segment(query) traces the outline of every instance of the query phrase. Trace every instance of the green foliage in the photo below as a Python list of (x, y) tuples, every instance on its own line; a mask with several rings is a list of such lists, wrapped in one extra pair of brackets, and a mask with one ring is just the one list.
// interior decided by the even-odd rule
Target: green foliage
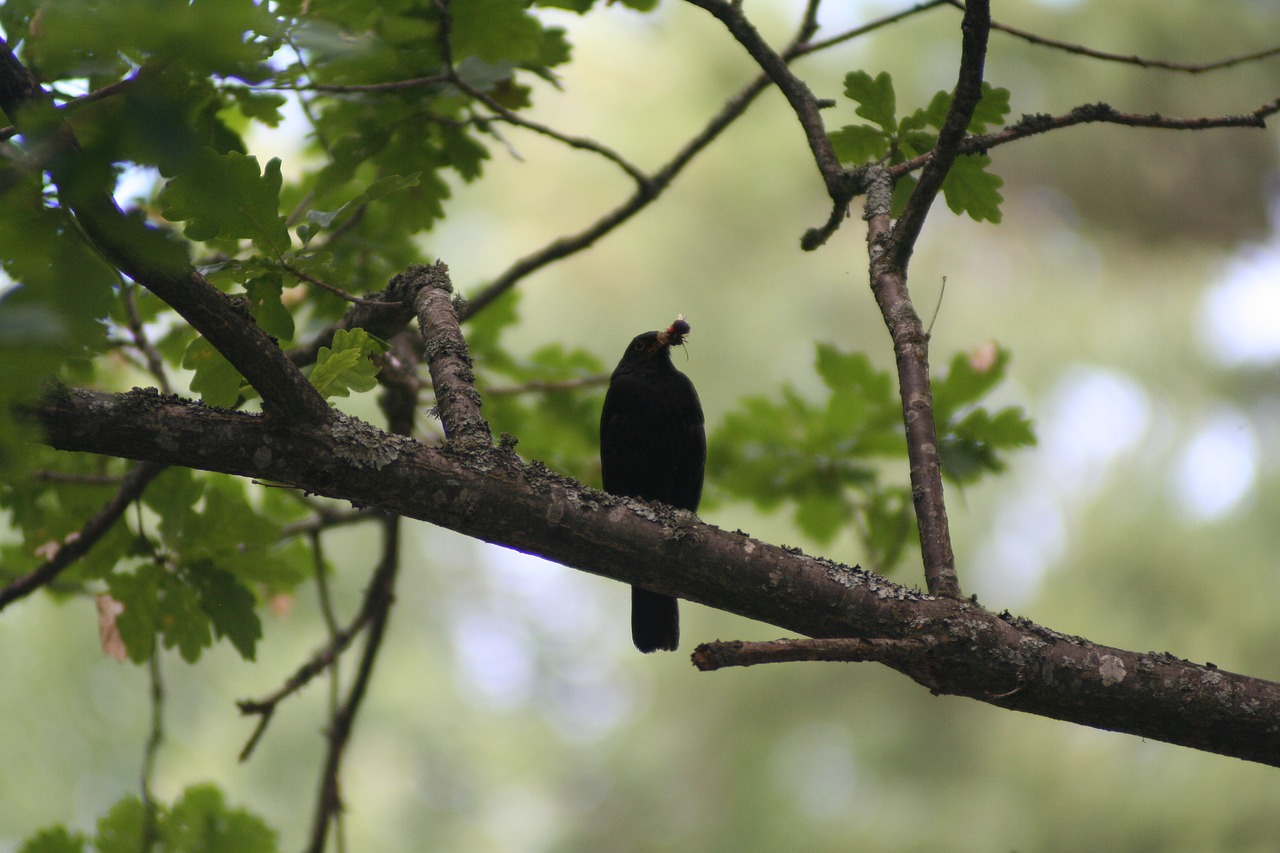
[(272, 257), (281, 255), (290, 245), (284, 217), (279, 215), (279, 196), (282, 183), (280, 159), (274, 158), (261, 170), (257, 158), (232, 151), (221, 155), (209, 147), (197, 151), (189, 170), (171, 179), (159, 195), (162, 215), (173, 221), (187, 221), (183, 234), (196, 241), (250, 239), (261, 252)]
[(1004, 471), (1005, 463), (1001, 452), (1034, 445), (1035, 437), (1032, 426), (1019, 407), (1006, 407), (994, 413), (975, 405), (1003, 380), (1007, 372), (1009, 353), (1002, 349), (984, 346), (970, 355), (958, 354), (953, 357), (947, 374), (933, 383), (935, 418), (938, 428), (944, 476), (958, 484), (974, 482), (985, 474)]
[(190, 385), (191, 390), (199, 395), (207, 405), (220, 407), (231, 407), (235, 405), (245, 384), (239, 373), (221, 353), (203, 337), (192, 340), (183, 356), (181, 366), (194, 372)]
[(311, 381), (324, 397), (347, 396), (351, 391), (366, 392), (376, 386), (379, 367), (375, 359), (387, 350), (387, 344), (360, 328), (349, 330), (338, 330), (333, 337), (332, 346), (320, 348), (316, 365), (311, 375)]
[[(484, 400), (484, 412), (495, 434), (507, 433), (519, 438), (519, 453), (590, 482), (598, 482), (598, 423), (606, 373), (598, 358), (582, 349), (567, 349), (560, 343), (547, 344), (523, 359), (510, 354), (500, 343), (501, 333), (517, 321), (518, 291), (495, 302), (468, 326), (468, 342), (477, 373), (477, 387)], [(598, 380), (584, 390), (576, 384)]]
[(299, 226), (298, 232), (305, 246), (322, 229), (332, 228), (348, 221), (354, 215), (363, 211), (366, 205), (385, 196), (419, 185), (420, 171), (407, 176), (389, 175), (375, 181), (349, 201), (332, 211), (326, 211), (313, 209), (306, 212), (308, 224)]
[(146, 849), (161, 853), (273, 853), (278, 849), (276, 832), (258, 817), (245, 809), (228, 806), (221, 791), (211, 783), (189, 786), (170, 809), (158, 804), (148, 820), (147, 806), (137, 797), (129, 796), (120, 801), (98, 822), (95, 836), (91, 839), (60, 826), (40, 830), (19, 848), (19, 853), (82, 853), (90, 843), (95, 853), (134, 853)]
[(18, 849), (18, 853), (82, 853), (88, 840), (83, 834), (71, 832), (61, 825), (41, 830), (24, 842), (22, 846)]
[(874, 554), (868, 536), (863, 536), (869, 560), (885, 571), (892, 567), (886, 560), (902, 552), (903, 536), (883, 538), (890, 529), (906, 532), (901, 521), (911, 509), (898, 503), (896, 510), (899, 521), (884, 523), (895, 507), (881, 482), (881, 461), (906, 455), (901, 426), (901, 409), (890, 373), (875, 368), (864, 353), (843, 353), (827, 343), (817, 346), (816, 370), (828, 392), (824, 403), (812, 403), (789, 385), (782, 388), (780, 401), (754, 396), (743, 401), (739, 410), (728, 415), (709, 440), (708, 479), (732, 496), (753, 501), (760, 509), (772, 510), (791, 504), (795, 522), (806, 535), (825, 545), (854, 520), (865, 534), (873, 513), (879, 523)]
[[(831, 132), (830, 139), (841, 162), (887, 161), (892, 166), (929, 152), (934, 146), (951, 103), (951, 94), (938, 91), (927, 106), (920, 108), (898, 120), (896, 116), (896, 98), (891, 77), (886, 71), (873, 78), (867, 72), (859, 70), (846, 74), (844, 94), (858, 104), (854, 112), (873, 123), (848, 125)], [(948, 206), (956, 214), (967, 214), (976, 221), (999, 222), (1002, 179), (986, 170), (992, 161), (986, 154), (969, 154), (956, 159), (942, 187)], [(984, 82), (981, 97), (967, 129), (969, 134), (979, 134), (1001, 124), (1009, 111), (1009, 91)], [(895, 188), (893, 214), (899, 216), (917, 180), (911, 174), (899, 178)]]
[[(791, 506), (795, 522), (806, 535), (824, 545), (852, 523), (857, 530), (869, 564), (883, 571), (894, 567), (914, 529), (909, 487), (905, 482), (886, 482), (886, 471), (902, 471), (901, 464), (886, 468), (885, 462), (906, 458), (901, 402), (890, 372), (876, 369), (864, 353), (843, 353), (827, 343), (817, 346), (816, 370), (828, 392), (824, 403), (811, 402), (789, 385), (782, 388), (779, 401), (758, 397), (745, 399), (737, 412), (731, 412), (709, 440), (708, 479), (731, 496), (748, 500), (765, 511)], [(960, 485), (1004, 468), (1003, 452), (1035, 442), (1030, 424), (1018, 409), (1007, 408), (993, 414), (977, 405), (1004, 377), (1008, 361), (1007, 352), (982, 350), (988, 357), (956, 355), (946, 376), (934, 381), (935, 414), (945, 477)]]

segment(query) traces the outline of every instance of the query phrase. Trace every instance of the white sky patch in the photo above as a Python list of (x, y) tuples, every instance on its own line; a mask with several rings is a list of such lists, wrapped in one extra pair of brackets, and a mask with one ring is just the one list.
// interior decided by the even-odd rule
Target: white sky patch
[(1058, 381), (1037, 413), (1039, 448), (1031, 464), (1019, 468), (1018, 486), (1010, 492), (993, 517), (990, 536), (978, 551), (976, 561), (986, 569), (985, 583), (998, 592), (1002, 606), (1018, 606), (1034, 595), (1043, 577), (1063, 555), (1070, 535), (1072, 509), (1094, 498), (1112, 479), (1117, 464), (1151, 433), (1152, 403), (1141, 383), (1122, 372), (1086, 365), (1071, 366)]
[(1227, 365), (1266, 364), (1280, 359), (1280, 243), (1245, 253), (1229, 265), (1223, 279), (1206, 292), (1198, 315), (1202, 342), (1212, 357)]
[(631, 650), (625, 588), (606, 585), (542, 558), (497, 546), (482, 547), (485, 582), (479, 596), (458, 608), (451, 618), (460, 682), (485, 707), (508, 712), (523, 707), (538, 708), (566, 742), (589, 742), (599, 739), (633, 716), (644, 701), (618, 661)]
[(1058, 492), (1069, 498), (1080, 499), (1090, 497), (1103, 486), (1115, 461), (1134, 448), (1148, 431), (1151, 406), (1147, 393), (1137, 381), (1122, 372), (1089, 366), (1075, 366), (1066, 373), (1052, 392), (1042, 419), (1040, 440), (1046, 465), (1054, 472), (1051, 481)]
[(1184, 448), (1173, 468), (1174, 495), (1181, 509), (1194, 518), (1206, 521), (1219, 519), (1235, 508), (1251, 491), (1257, 477), (1257, 447), (1253, 433), (1244, 415), (1228, 412), (1217, 415), (1206, 423)]

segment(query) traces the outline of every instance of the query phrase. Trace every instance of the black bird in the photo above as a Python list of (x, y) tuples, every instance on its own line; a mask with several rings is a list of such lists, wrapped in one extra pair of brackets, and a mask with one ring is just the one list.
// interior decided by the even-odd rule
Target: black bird
[[(682, 314), (667, 330), (642, 333), (632, 340), (611, 376), (602, 411), (600, 428), (603, 489), (615, 495), (656, 501), (695, 512), (701, 497), (706, 456), (704, 415), (693, 383), (671, 363), (670, 348), (683, 345), (691, 327)], [(642, 652), (677, 649), (679, 639), (678, 603), (673, 597), (632, 586), (632, 633), (634, 645)]]

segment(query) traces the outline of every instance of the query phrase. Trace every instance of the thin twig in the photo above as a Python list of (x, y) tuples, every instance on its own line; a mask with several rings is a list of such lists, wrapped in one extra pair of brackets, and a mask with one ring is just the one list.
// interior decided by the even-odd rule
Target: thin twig
[[(1091, 58), (1148, 68), (1194, 74), (1199, 74), (1227, 68), (1280, 55), (1280, 47), (1274, 47), (1243, 55), (1204, 63), (1186, 63), (1155, 59), (1149, 59), (1134, 55), (1117, 54), (1049, 38), (993, 20), (991, 28), (1040, 46), (1048, 47)], [(960, 0), (943, 0), (962, 11), (966, 5)]]
[[(960, 145), (958, 151), (963, 154), (981, 153), (998, 146), (1057, 129), (1091, 123), (1104, 123), (1135, 127), (1172, 130), (1200, 130), (1243, 127), (1266, 128), (1266, 119), (1280, 112), (1280, 97), (1259, 106), (1249, 113), (1227, 115), (1178, 118), (1154, 114), (1124, 113), (1104, 103), (1087, 104), (1073, 108), (1070, 112), (1058, 115), (1025, 115), (1015, 124), (993, 133), (969, 136)], [(888, 168), (894, 179), (925, 166), (933, 156), (933, 152), (929, 152)]]
[(904, 10), (880, 18), (832, 37), (801, 45), (794, 52), (793, 57), (805, 56), (862, 36), (874, 31), (942, 5), (948, 4), (952, 0), (929, 0), (929, 2), (923, 2)]
[(143, 354), (148, 370), (157, 382), (160, 390), (166, 394), (172, 391), (162, 357), (147, 336), (136, 304), (136, 283), (126, 280), (120, 284), (122, 300), (126, 311), (128, 326), (136, 347)]
[[(629, 198), (585, 228), (575, 234), (559, 238), (540, 249), (517, 260), (478, 293), (469, 297), (460, 319), (467, 320), (512, 288), (527, 276), (556, 261), (586, 249), (656, 200), (669, 187), (688, 164), (746, 111), (754, 100), (774, 82), (768, 74), (761, 74), (728, 99), (723, 107), (704, 125), (703, 129), (683, 145), (663, 166), (651, 174), (647, 183), (638, 186)], [(785, 63), (817, 49), (803, 46), (803, 29), (782, 54)]]
[(368, 689), (393, 602), (395, 581), (399, 566), (398, 552), (400, 516), (388, 516), (384, 522), (384, 537), (381, 560), (366, 594), (366, 610), (368, 614), (368, 629), (364, 648), (354, 681), (345, 700), (331, 720), (328, 733), (328, 748), (321, 778), (309, 849), (310, 853), (322, 853), (330, 824), (343, 809), (339, 772), (345, 751), (349, 743), (355, 719)]
[(298, 691), (317, 676), (330, 668), (369, 622), (372, 609), (366, 596), (366, 601), (360, 612), (345, 628), (333, 632), (327, 645), (306, 662), (276, 690), (266, 696), (256, 700), (241, 700), (236, 704), (242, 714), (260, 716), (260, 721), (239, 754), (239, 761), (245, 761), (250, 757), (264, 733), (280, 702)]
[(572, 379), (560, 380), (532, 380), (521, 384), (486, 388), (483, 394), (487, 397), (513, 396), (528, 393), (555, 393), (605, 385), (609, 379), (609, 374), (593, 374)]
[(328, 283), (288, 262), (281, 262), (281, 267), (290, 274), (302, 281), (318, 286), (346, 301), (356, 305), (397, 308), (401, 307), (400, 303), (380, 301), (356, 296), (334, 285)]
[(166, 466), (152, 462), (138, 462), (125, 474), (116, 492), (97, 513), (87, 520), (78, 532), (67, 536), (57, 549), (44, 563), (28, 574), (16, 579), (0, 590), (0, 609), (50, 583), (64, 570), (86, 554), (112, 527), (132, 502), (138, 499), (145, 488)]
[(160, 645), (155, 643), (148, 664), (150, 687), (151, 727), (144, 751), (144, 757), (141, 772), (141, 797), (143, 805), (143, 818), (141, 848), (144, 853), (153, 849), (157, 840), (159, 806), (154, 797), (153, 782), (156, 762), (164, 737), (164, 724), (163, 713), (165, 696), (160, 661)]

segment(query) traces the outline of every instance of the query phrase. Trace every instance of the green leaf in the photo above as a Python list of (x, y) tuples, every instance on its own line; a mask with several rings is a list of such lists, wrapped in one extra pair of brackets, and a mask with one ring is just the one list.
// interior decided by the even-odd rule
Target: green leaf
[(949, 422), (955, 413), (967, 406), (975, 403), (997, 386), (1006, 376), (1009, 360), (1008, 351), (993, 344), (975, 348), (971, 353), (958, 353), (952, 357), (946, 375), (932, 379), (935, 420), (942, 425)]
[(283, 283), (281, 275), (277, 273), (268, 273), (254, 278), (245, 283), (245, 289), (248, 296), (250, 310), (259, 326), (269, 334), (282, 341), (291, 341), (295, 330), (293, 316), (282, 303)]
[(177, 648), (183, 659), (189, 663), (196, 662), (204, 649), (210, 647), (213, 641), (209, 619), (196, 590), (171, 572), (162, 570), (159, 575), (158, 594), (156, 605), (157, 626), (165, 648)]
[(831, 133), (830, 140), (840, 161), (848, 163), (861, 163), (879, 160), (887, 154), (892, 137), (884, 131), (868, 125), (846, 125)]
[(88, 840), (83, 834), (69, 831), (66, 827), (59, 825), (41, 830), (22, 844), (18, 849), (18, 853), (82, 853)]
[(944, 475), (958, 483), (972, 482), (985, 473), (1002, 471), (1007, 466), (997, 451), (1035, 444), (1035, 437), (1031, 425), (1020, 409), (1006, 407), (993, 416), (986, 409), (975, 409), (954, 425), (940, 438), (939, 448), (942, 459)]
[[(485, 412), (494, 430), (520, 436), (520, 453), (544, 462), (557, 470), (570, 472), (584, 479), (593, 479), (598, 468), (598, 427), (603, 383), (596, 389), (550, 389), (520, 393), (486, 395)], [(483, 393), (495, 386), (576, 381), (605, 374), (603, 366), (594, 355), (580, 349), (569, 349), (558, 343), (546, 345), (525, 358), (515, 358), (486, 340), (483, 351), (474, 350), (479, 374), (476, 383)], [(493, 304), (494, 316), (480, 315), (490, 334), (512, 317), (515, 300), (503, 299)]]
[(131, 573), (115, 573), (107, 579), (108, 589), (112, 598), (123, 605), (124, 609), (116, 619), (116, 626), (125, 645), (130, 659), (136, 663), (145, 663), (153, 653), (159, 619), (158, 596), (161, 569), (153, 564), (144, 564)]
[(983, 82), (981, 99), (976, 107), (967, 130), (972, 134), (984, 133), (990, 125), (1003, 125), (1006, 117), (1010, 110), (1010, 91), (1006, 89), (993, 87), (988, 82)]
[(808, 536), (821, 543), (829, 543), (849, 523), (851, 512), (847, 504), (838, 493), (826, 494), (816, 491), (809, 491), (798, 496), (795, 518), (801, 530)]
[(311, 381), (324, 397), (346, 396), (353, 390), (357, 392), (367, 392), (376, 386), (379, 367), (371, 358), (386, 351), (386, 345), (360, 328), (350, 330), (340, 330), (335, 333), (331, 347), (321, 347), (316, 365), (311, 375)]
[(415, 172), (406, 176), (390, 175), (373, 182), (363, 191), (334, 211), (309, 210), (306, 215), (310, 228), (304, 233), (300, 226), (299, 231), (306, 243), (322, 228), (331, 228), (345, 221), (362, 206), (395, 192), (419, 185), (422, 172)]
[(896, 114), (896, 100), (892, 80), (888, 72), (882, 72), (873, 79), (866, 71), (859, 70), (846, 74), (844, 94), (859, 104), (856, 114), (879, 125), (887, 132), (891, 134), (897, 131)]
[(253, 594), (230, 573), (219, 568), (207, 561), (201, 561), (188, 567), (183, 575), (197, 592), (201, 609), (209, 618), (217, 637), (227, 637), (244, 659), (250, 661), (255, 660), (256, 644), (262, 635), (262, 624), (255, 610), (256, 601)]
[(459, 60), (472, 55), (486, 62), (522, 62), (536, 60), (542, 48), (542, 27), (538, 20), (527, 12), (525, 0), (469, 0), (451, 7), (452, 23), (451, 41), (454, 54)]
[(203, 336), (191, 341), (182, 359), (183, 368), (194, 371), (190, 386), (191, 390), (199, 395), (207, 405), (219, 407), (231, 407), (237, 402), (244, 381), (237, 370)]
[(900, 121), (899, 130), (903, 132), (931, 127), (941, 129), (951, 102), (951, 94), (944, 91), (937, 91), (926, 107), (918, 109)]
[(202, 853), (274, 853), (277, 849), (277, 834), (262, 820), (245, 809), (228, 807), (220, 790), (211, 783), (187, 787), (179, 801), (174, 804), (159, 828), (165, 850), (180, 851), (198, 851)]
[(117, 0), (89, 3), (78, 0), (50, 0), (41, 4), (39, 36), (31, 46), (43, 75), (81, 77), (112, 72), (120, 75), (155, 56), (200, 75), (215, 74), (254, 80), (263, 78), (270, 49), (269, 40), (256, 36), (274, 36), (279, 24), (262, 4), (243, 2), (158, 2), (154, 0)]
[(956, 213), (966, 213), (976, 221), (989, 221), (998, 224), (1001, 220), (1000, 204), (1004, 200), (998, 190), (1003, 184), (1002, 178), (985, 170), (992, 160), (988, 155), (973, 154), (957, 157), (941, 187), (949, 208)]
[(98, 820), (94, 842), (97, 853), (137, 853), (142, 849), (143, 829), (146, 818), (146, 812), (143, 803), (135, 796), (129, 795), (117, 802), (104, 817)]
[(1005, 408), (993, 415), (986, 409), (973, 407), (1002, 381), (1007, 371), (1008, 353), (998, 348), (982, 347), (969, 354), (957, 354), (952, 360), (947, 375), (933, 382), (936, 422), (944, 476), (956, 483), (969, 483), (986, 474), (1003, 470), (1006, 465), (999, 452), (1034, 444), (1035, 436), (1031, 425), (1019, 408)]
[(779, 401), (756, 397), (743, 401), (738, 411), (731, 412), (709, 440), (708, 479), (724, 492), (750, 500), (765, 510), (793, 503), (795, 521), (806, 535), (825, 545), (843, 529), (849, 528), (857, 510), (881, 491), (877, 460), (905, 456), (900, 405), (890, 373), (875, 368), (863, 352), (844, 353), (829, 344), (818, 345), (815, 366), (830, 394), (824, 403), (813, 403), (786, 385)]
[(259, 121), (270, 127), (278, 127), (283, 118), (280, 109), (287, 103), (287, 97), (277, 92), (262, 92), (238, 86), (228, 86), (223, 89), (234, 98), (237, 108), (247, 118)]
[(282, 181), (279, 158), (272, 158), (262, 170), (256, 157), (232, 151), (222, 155), (210, 147), (197, 150), (189, 169), (169, 181), (159, 195), (162, 216), (172, 221), (187, 221), (184, 233), (190, 240), (249, 239), (264, 253), (274, 258), (289, 249), (290, 241), (284, 217), (279, 214), (279, 196)]

